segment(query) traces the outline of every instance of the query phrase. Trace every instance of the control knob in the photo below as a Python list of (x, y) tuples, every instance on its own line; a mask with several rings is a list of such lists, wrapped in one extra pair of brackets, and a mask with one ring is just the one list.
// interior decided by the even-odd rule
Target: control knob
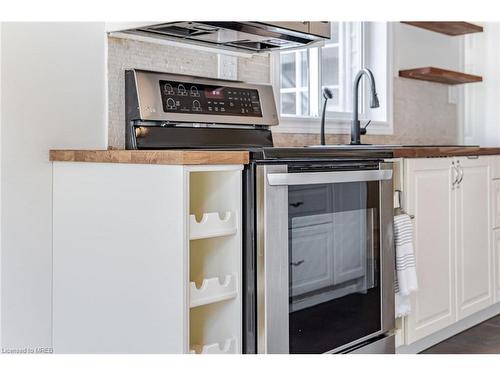
[(202, 111), (201, 110), (201, 105), (199, 101), (198, 100), (194, 100), (192, 103), (192, 107), (193, 111), (198, 112)]
[(168, 98), (166, 103), (167, 109), (170, 109), (175, 110), (176, 108), (176, 104), (174, 99), (170, 98)]
[(185, 85), (179, 84), (177, 90), (179, 95), (182, 96), (187, 96), (187, 92), (184, 86)]
[(167, 83), (167, 84), (164, 85), (164, 90), (165, 94), (169, 95), (173, 95), (174, 93), (174, 91), (172, 85)]
[(200, 96), (199, 93), (198, 88), (195, 86), (191, 86), (190, 91), (190, 95), (194, 97), (198, 97)]

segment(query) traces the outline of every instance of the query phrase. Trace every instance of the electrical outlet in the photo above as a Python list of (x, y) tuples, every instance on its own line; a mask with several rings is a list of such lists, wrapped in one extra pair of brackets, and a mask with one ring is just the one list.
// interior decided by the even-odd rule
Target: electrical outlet
[(237, 71), (238, 61), (236, 56), (231, 56), (222, 54), (218, 54), (218, 78), (222, 79), (237, 80)]

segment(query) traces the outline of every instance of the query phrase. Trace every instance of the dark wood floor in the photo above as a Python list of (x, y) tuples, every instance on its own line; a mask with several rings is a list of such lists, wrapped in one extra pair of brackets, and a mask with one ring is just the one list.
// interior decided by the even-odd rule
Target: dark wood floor
[(484, 322), (450, 338), (422, 352), (422, 354), (500, 354), (500, 314)]

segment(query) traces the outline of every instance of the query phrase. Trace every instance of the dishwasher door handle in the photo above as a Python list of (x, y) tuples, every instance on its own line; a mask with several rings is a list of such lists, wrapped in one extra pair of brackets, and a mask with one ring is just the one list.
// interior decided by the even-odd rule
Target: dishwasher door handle
[(307, 185), (316, 184), (339, 183), (374, 181), (392, 180), (393, 171), (389, 169), (384, 170), (374, 170), (352, 171), (326, 172), (314, 172), (292, 173), (268, 173), (267, 178), (269, 185), (273, 186), (294, 185)]

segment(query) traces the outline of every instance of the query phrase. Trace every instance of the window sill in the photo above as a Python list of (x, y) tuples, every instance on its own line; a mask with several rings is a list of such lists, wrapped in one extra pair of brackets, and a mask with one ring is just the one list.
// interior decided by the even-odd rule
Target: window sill
[[(273, 132), (280, 133), (294, 133), (317, 134), (320, 132), (320, 118), (310, 117), (281, 117), (279, 125), (272, 128)], [(327, 117), (325, 124), (325, 134), (350, 134), (350, 120), (340, 119), (328, 119)], [(368, 128), (370, 135), (393, 135), (393, 128), (392, 123), (384, 121), (372, 121)], [(363, 126), (366, 121), (361, 120)]]

